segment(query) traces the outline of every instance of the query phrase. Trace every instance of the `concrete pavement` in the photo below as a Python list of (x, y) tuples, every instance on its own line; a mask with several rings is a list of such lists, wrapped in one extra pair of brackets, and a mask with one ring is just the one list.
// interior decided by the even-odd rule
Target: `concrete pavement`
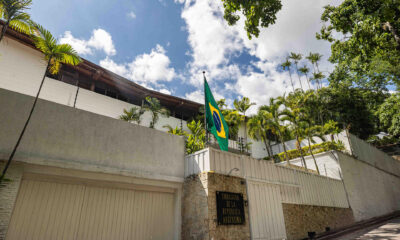
[(347, 234), (336, 239), (341, 240), (400, 240), (400, 217), (398, 218), (392, 219), (387, 221), (387, 222), (382, 223), (363, 229)]

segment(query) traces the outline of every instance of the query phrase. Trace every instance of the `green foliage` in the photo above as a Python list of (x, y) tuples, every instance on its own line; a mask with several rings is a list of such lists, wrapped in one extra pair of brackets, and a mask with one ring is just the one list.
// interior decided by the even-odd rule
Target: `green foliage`
[[(332, 142), (329, 141), (318, 144), (311, 145), (311, 150), (313, 154), (316, 154), (333, 150), (339, 151), (344, 150), (344, 146), (342, 142)], [(297, 158), (301, 156), (299, 149), (292, 149), (294, 150), (289, 150), (287, 151), (289, 159), (289, 160), (292, 159)], [(273, 156), (274, 159), (279, 159), (279, 161), (286, 161), (286, 158), (284, 153), (279, 153), (279, 154)], [(308, 146), (306, 146), (301, 148), (304, 157), (305, 156), (311, 155), (311, 153)], [(271, 158), (266, 158), (267, 160)]]
[(187, 133), (185, 131), (178, 127), (173, 128), (172, 126), (168, 125), (164, 125), (163, 128), (167, 128), (168, 130), (167, 132), (174, 135), (182, 136), (186, 136)]
[(169, 111), (165, 108), (161, 106), (160, 102), (157, 98), (149, 97), (149, 96), (144, 99), (146, 100), (143, 106), (143, 109), (150, 111), (151, 115), (152, 115), (152, 119), (149, 126), (150, 128), (154, 128), (155, 124), (158, 122), (159, 118), (160, 115), (169, 117)]
[(394, 144), (400, 144), (400, 139), (396, 137), (392, 136), (386, 136), (381, 139), (378, 137), (374, 135), (370, 137), (369, 137), (367, 141), (368, 142), (372, 144), (377, 147), (389, 145)]
[(344, 82), (348, 85), (356, 85), (372, 89), (386, 89), (387, 84), (396, 84), (399, 88), (400, 80), (400, 39), (399, 35), (400, 29), (400, 0), (344, 0), (339, 6), (326, 6), (321, 18), (326, 24), (317, 35), (317, 38), (326, 40), (332, 43), (332, 53), (329, 60), (337, 65), (334, 72), (329, 79), (332, 84)]
[(124, 109), (123, 112), (123, 114), (118, 117), (122, 120), (129, 122), (134, 122), (138, 124), (140, 124), (141, 120), (141, 116), (143, 115), (145, 111), (143, 108), (139, 107), (132, 107), (132, 108), (128, 110)]
[(241, 12), (245, 17), (245, 29), (250, 40), (253, 36), (258, 37), (260, 32), (259, 27), (267, 27), (270, 25), (275, 23), (276, 19), (276, 15), (278, 11), (282, 8), (281, 0), (256, 1), (250, 0), (222, 0), (224, 8), (224, 18), (230, 26), (236, 24), (240, 17), (237, 12)]
[(35, 45), (44, 55), (45, 60), (48, 62), (47, 70), (52, 74), (57, 74), (62, 64), (66, 64), (74, 66), (79, 64), (82, 61), (75, 50), (68, 44), (57, 44), (57, 41), (49, 31), (44, 28), (40, 25), (34, 24), (35, 29), (36, 29), (35, 33), (32, 37), (34, 41)]
[(377, 113), (378, 116), (380, 121), (383, 126), (384, 130), (387, 131), (394, 136), (400, 136), (400, 93), (395, 93), (397, 94), (393, 94), (383, 102), (383, 104), (379, 106)]
[(7, 28), (10, 27), (19, 32), (24, 33), (30, 35), (33, 31), (33, 23), (31, 20), (29, 15), (24, 11), (28, 10), (33, 0), (0, 0), (0, 19), (4, 19), (6, 23), (4, 28), (2, 29), (0, 37), (0, 42), (5, 34)]
[(187, 126), (191, 132), (186, 134), (187, 138), (186, 143), (186, 152), (187, 154), (191, 154), (195, 152), (205, 148), (205, 130), (203, 124), (199, 121), (193, 121), (189, 123), (188, 122)]

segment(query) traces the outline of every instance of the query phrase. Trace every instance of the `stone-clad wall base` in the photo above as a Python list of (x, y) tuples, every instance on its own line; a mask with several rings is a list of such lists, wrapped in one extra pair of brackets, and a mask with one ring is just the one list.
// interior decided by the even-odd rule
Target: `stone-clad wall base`
[[(5, 237), (11, 217), (14, 206), (15, 201), (17, 196), (20, 183), (22, 178), (23, 168), (19, 163), (12, 162), (6, 174), (5, 179), (0, 185), (0, 240), (6, 239)], [(2, 171), (5, 165), (5, 161), (0, 161), (0, 170)]]
[(283, 210), (286, 229), (288, 239), (291, 240), (303, 239), (308, 237), (308, 232), (312, 232), (321, 233), (326, 231), (326, 227), (328, 227), (332, 230), (346, 226), (355, 223), (354, 218), (352, 210), (349, 208), (341, 208), (327, 207), (291, 204), (287, 204), (283, 203)]
[(223, 191), (237, 193), (242, 193), (245, 203), (246, 203), (248, 199), (246, 189), (246, 184), (243, 178), (228, 176), (209, 172), (205, 172), (197, 175), (193, 175), (186, 178), (184, 184), (183, 189), (182, 230), (182, 240), (191, 239), (202, 239), (207, 240), (212, 239), (217, 240), (241, 240), (250, 239), (249, 214), (248, 206), (245, 206), (245, 225), (217, 225), (216, 191)]

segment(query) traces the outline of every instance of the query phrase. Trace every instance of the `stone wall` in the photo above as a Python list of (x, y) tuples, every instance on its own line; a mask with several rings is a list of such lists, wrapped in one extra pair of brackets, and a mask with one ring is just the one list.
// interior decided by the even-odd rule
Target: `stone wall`
[[(245, 180), (242, 178), (218, 174), (211, 172), (206, 172), (196, 175), (192, 175), (186, 178), (184, 183), (183, 210), (182, 212), (183, 216), (182, 239), (216, 239), (221, 240), (250, 239), (249, 214), (247, 203), (248, 197), (247, 198), (246, 184)], [(223, 191), (243, 194), (245, 205), (245, 225), (217, 225), (217, 219), (216, 196), (216, 191)]]
[(303, 239), (308, 237), (308, 232), (313, 232), (320, 233), (325, 232), (327, 227), (328, 227), (332, 230), (346, 226), (354, 223), (354, 219), (352, 211), (350, 208), (341, 208), (327, 207), (291, 204), (287, 204), (283, 203), (283, 210), (284, 216), (287, 235), (287, 239)]
[[(4, 181), (0, 185), (0, 240), (6, 239), (5, 237), (11, 217), (14, 206), (15, 201), (17, 196), (20, 183), (22, 178), (23, 168), (19, 163), (12, 162), (8, 170)], [(6, 161), (0, 161), (0, 168), (2, 172)]]

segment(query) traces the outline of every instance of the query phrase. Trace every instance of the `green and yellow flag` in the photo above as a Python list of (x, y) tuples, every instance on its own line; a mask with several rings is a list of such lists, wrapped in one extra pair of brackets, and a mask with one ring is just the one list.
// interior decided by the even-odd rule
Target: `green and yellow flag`
[(219, 109), (210, 89), (205, 77), (204, 78), (205, 103), (206, 125), (206, 127), (216, 138), (219, 144), (221, 150), (228, 151), (228, 141), (229, 131), (228, 126), (225, 121), (221, 112)]

